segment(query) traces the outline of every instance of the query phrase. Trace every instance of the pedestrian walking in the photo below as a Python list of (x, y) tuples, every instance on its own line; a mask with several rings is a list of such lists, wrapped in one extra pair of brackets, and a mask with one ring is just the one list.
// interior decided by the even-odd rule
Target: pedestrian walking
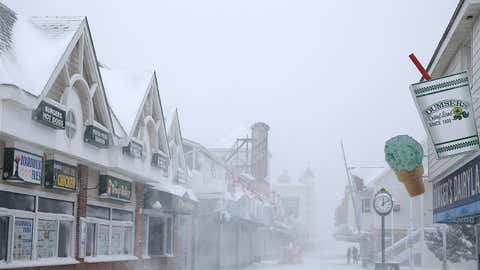
[(347, 264), (350, 264), (351, 258), (351, 253), (352, 255), (351, 250), (351, 248), (348, 248), (347, 253)]
[(356, 246), (355, 245), (352, 249), (352, 258), (353, 264), (357, 264), (358, 262), (358, 250)]

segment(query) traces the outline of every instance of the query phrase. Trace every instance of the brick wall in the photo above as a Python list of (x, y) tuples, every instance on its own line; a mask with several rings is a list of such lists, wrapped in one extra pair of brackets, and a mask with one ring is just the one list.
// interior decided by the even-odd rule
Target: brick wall
[(84, 165), (79, 165), (78, 168), (79, 191), (77, 196), (77, 206), (76, 229), (76, 235), (75, 240), (76, 240), (75, 253), (76, 259), (82, 262), (84, 260), (79, 258), (79, 247), (81, 230), (80, 229), (80, 217), (86, 217), (87, 201), (88, 176), (88, 167)]

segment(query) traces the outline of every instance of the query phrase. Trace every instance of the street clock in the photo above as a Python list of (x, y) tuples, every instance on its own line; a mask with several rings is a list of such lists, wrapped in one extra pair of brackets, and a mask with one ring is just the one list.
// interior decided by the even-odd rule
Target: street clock
[(381, 216), (385, 216), (389, 214), (392, 210), (393, 206), (393, 201), (392, 197), (389, 192), (382, 188), (382, 189), (378, 191), (375, 195), (373, 202), (373, 205), (376, 212)]

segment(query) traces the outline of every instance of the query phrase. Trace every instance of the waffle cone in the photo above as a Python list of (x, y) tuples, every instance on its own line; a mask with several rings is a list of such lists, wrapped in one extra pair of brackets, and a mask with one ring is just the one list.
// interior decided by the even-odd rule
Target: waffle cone
[(423, 165), (420, 165), (411, 171), (402, 170), (398, 171), (395, 172), (399, 180), (404, 183), (405, 186), (407, 190), (411, 197), (414, 197), (423, 194), (425, 191), (425, 189), (423, 181), (423, 176), (424, 170)]

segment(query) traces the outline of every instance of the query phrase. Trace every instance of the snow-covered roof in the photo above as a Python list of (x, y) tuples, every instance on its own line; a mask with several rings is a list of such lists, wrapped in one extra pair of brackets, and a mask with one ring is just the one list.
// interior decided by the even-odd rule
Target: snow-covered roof
[(148, 93), (148, 89), (153, 78), (154, 70), (141, 71), (137, 72), (119, 69), (113, 69), (101, 67), (100, 70), (104, 87), (109, 100), (109, 104), (112, 108), (117, 118), (121, 125), (128, 134), (130, 134), (133, 128), (134, 123)]
[(0, 46), (0, 84), (7, 84), (14, 85), (36, 96), (40, 95), (58, 64), (71, 41), (85, 19), (85, 17), (67, 17), (63, 16), (59, 17), (26, 17), (15, 15), (10, 23), (11, 28), (0, 27), (0, 38), (7, 46)]
[(109, 108), (110, 112), (110, 113), (112, 116), (112, 122), (113, 130), (115, 135), (121, 138), (127, 137), (128, 135), (122, 126), (116, 115), (112, 110), (112, 108)]

